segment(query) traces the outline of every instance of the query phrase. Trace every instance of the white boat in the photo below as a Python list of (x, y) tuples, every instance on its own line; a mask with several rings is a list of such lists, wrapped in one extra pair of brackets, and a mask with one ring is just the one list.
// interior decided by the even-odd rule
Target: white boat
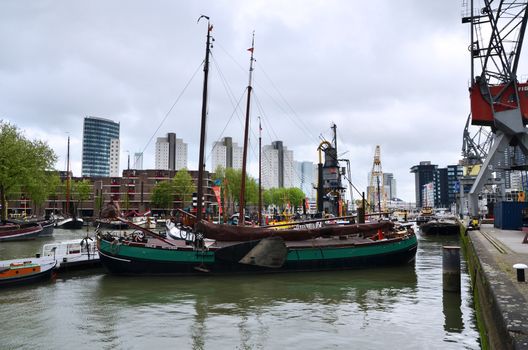
[(84, 224), (84, 222), (82, 218), (73, 217), (69, 217), (62, 220), (56, 222), (55, 226), (58, 228), (67, 229), (82, 229)]
[(53, 257), (57, 262), (57, 270), (66, 269), (70, 269), (79, 267), (90, 266), (99, 264), (99, 254), (95, 242), (92, 238), (86, 237), (85, 238), (45, 244), (42, 249), (41, 257)]
[(60, 271), (95, 267), (100, 264), (99, 254), (95, 242), (90, 238), (83, 238), (45, 244), (42, 248), (41, 253), (36, 254), (35, 258), (23, 258), (0, 261), (0, 266), (8, 266), (13, 263), (15, 264), (30, 261), (36, 264), (43, 264), (56, 261), (55, 270)]

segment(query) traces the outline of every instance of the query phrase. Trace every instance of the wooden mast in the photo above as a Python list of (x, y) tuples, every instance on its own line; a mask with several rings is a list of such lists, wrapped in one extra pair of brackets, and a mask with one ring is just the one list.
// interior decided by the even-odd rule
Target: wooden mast
[(248, 141), (249, 127), (250, 105), (250, 100), (252, 89), (251, 83), (252, 81), (252, 76), (254, 57), (253, 59), (254, 45), (254, 33), (253, 31), (252, 44), (250, 49), (247, 50), (251, 52), (250, 60), (249, 77), (249, 81), (247, 90), (247, 102), (246, 109), (245, 128), (244, 135), (243, 152), (242, 167), (241, 184), (239, 204), (239, 211), (238, 226), (244, 226), (245, 217), (244, 213), (245, 201), (245, 192), (246, 170), (247, 157)]
[(262, 136), (261, 138), (262, 130), (260, 119), (260, 116), (258, 117), (259, 121), (259, 173), (258, 194), (258, 225), (263, 225), (262, 218), (262, 191), (261, 182), (262, 184), (261, 177), (261, 144)]
[(210, 42), (211, 38), (210, 33), (212, 30), (212, 26), (209, 21), (209, 17), (203, 15), (199, 17), (198, 22), (202, 17), (208, 20), (206, 47), (204, 66), (204, 74), (203, 91), (202, 104), (201, 121), (200, 144), (199, 157), (197, 191), (197, 206), (196, 221), (199, 222), (202, 218), (202, 213), (204, 190), (204, 170), (205, 166), (204, 161), (206, 131), (207, 103), (207, 98), (208, 78), (209, 64)]
[(70, 209), (69, 211), (70, 201), (70, 138), (68, 135), (67, 152), (67, 164), (66, 185), (66, 211), (67, 215), (70, 215)]

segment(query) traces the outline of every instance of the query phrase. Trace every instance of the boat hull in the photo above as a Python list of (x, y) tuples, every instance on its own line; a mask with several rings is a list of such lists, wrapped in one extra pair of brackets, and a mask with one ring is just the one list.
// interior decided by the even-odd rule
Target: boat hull
[(31, 240), (37, 238), (43, 230), (42, 226), (36, 224), (31, 226), (21, 227), (16, 227), (16, 225), (11, 228), (3, 227), (0, 231), (0, 242), (11, 241)]
[(85, 222), (81, 219), (75, 218), (68, 218), (61, 221), (57, 222), (56, 226), (57, 228), (66, 229), (71, 229), (69, 230), (76, 229), (82, 229)]
[(458, 235), (460, 232), (460, 224), (455, 222), (437, 222), (431, 221), (420, 226), (420, 230), (422, 234), (427, 235)]
[(40, 223), (42, 227), (42, 230), (39, 235), (40, 237), (51, 236), (53, 235), (54, 226), (54, 222), (51, 220), (48, 221)]
[(211, 273), (216, 274), (243, 273), (268, 273), (298, 271), (316, 271), (350, 269), (403, 264), (413, 261), (415, 257), (417, 246), (416, 235), (407, 238), (390, 241), (381, 241), (363, 245), (335, 246), (302, 248), (288, 247), (286, 259), (283, 265), (279, 268), (272, 268), (238, 263), (238, 257), (231, 259), (219, 258), (218, 251), (185, 249), (161, 249), (153, 247), (113, 244), (103, 239), (99, 240), (99, 251), (102, 264), (110, 273), (132, 275), (142, 274), (155, 275), (178, 275)]
[(47, 266), (43, 266), (41, 270), (37, 272), (33, 273), (23, 273), (19, 275), (13, 277), (9, 277), (5, 278), (0, 276), (0, 288), (12, 287), (34, 283), (48, 280), (51, 278), (55, 264), (55, 263), (52, 264), (48, 263)]

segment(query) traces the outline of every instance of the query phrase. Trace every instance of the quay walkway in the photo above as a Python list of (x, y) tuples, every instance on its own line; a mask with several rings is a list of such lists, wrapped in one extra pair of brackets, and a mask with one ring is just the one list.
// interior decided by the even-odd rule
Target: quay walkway
[[(517, 282), (517, 271), (513, 268), (513, 264), (522, 263), (528, 265), (528, 243), (523, 243), (526, 233), (521, 231), (503, 230), (495, 228), (489, 224), (483, 224), (479, 230), (462, 231), (462, 241), (464, 246), (473, 288), (475, 304), (477, 311), (477, 320), (481, 334), (482, 349), (528, 349), (528, 282)], [(528, 268), (525, 275), (528, 281)]]

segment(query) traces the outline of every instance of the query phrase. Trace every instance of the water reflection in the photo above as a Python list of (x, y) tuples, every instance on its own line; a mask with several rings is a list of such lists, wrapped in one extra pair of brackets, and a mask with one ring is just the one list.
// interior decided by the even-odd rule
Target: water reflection
[(457, 292), (448, 292), (444, 291), (442, 296), (443, 304), (443, 313), (445, 318), (444, 327), (445, 332), (455, 332), (460, 333), (464, 330), (464, 325), (462, 315), (462, 303), (461, 294)]
[(416, 265), (401, 267), (329, 272), (277, 274), (268, 275), (173, 277), (120, 277), (91, 272), (59, 277), (56, 281), (10, 291), (0, 291), (0, 319), (10, 320), (3, 327), (2, 347), (35, 349), (40, 348), (64, 348), (66, 344), (76, 344), (80, 348), (125, 349), (210, 349), (301, 348), (306, 349), (349, 348), (376, 349), (388, 347), (399, 349), (479, 349), (468, 276), (462, 259), (462, 287), (460, 296), (442, 294), (442, 245), (458, 244), (456, 238), (419, 237)]
[(264, 307), (283, 302), (294, 302), (332, 304), (340, 304), (344, 302), (354, 302), (362, 309), (379, 306), (383, 307), (386, 303), (381, 301), (397, 297), (400, 292), (408, 293), (416, 288), (417, 278), (413, 265), (403, 267), (367, 270), (258, 275), (177, 277), (172, 278), (162, 277), (123, 277), (108, 275), (102, 276), (97, 287), (97, 297), (109, 301), (138, 305), (175, 303), (192, 300), (207, 302), (209, 312), (227, 313), (232, 312), (238, 313), (255, 308)]
[(449, 292), (443, 291), (442, 270), (442, 246), (460, 246), (461, 244), (458, 236), (423, 236), (419, 238), (419, 253), (422, 257), (419, 261), (419, 269), (428, 270), (419, 272), (419, 275), (428, 281), (428, 288), (435, 289), (442, 295), (442, 314), (444, 321), (443, 327), (445, 332), (444, 339), (446, 342), (463, 344), (467, 342), (473, 346), (480, 344), (478, 339), (470, 341), (462, 335), (469, 330), (475, 329), (476, 320), (474, 312), (468, 313), (463, 311), (473, 307), (473, 301), (471, 296), (470, 277), (468, 273), (463, 251), (461, 251), (461, 292)]
[[(388, 314), (405, 299), (414, 304), (418, 279), (413, 265), (404, 267), (355, 271), (259, 275), (169, 278), (163, 277), (121, 277), (105, 275), (99, 279), (93, 296), (101, 306), (91, 310), (98, 322), (97, 328), (110, 344), (115, 345), (116, 336), (120, 331), (119, 319), (143, 318), (142, 313), (148, 313), (150, 318), (159, 311), (170, 315), (175, 324), (184, 324), (194, 349), (203, 349), (208, 342), (216, 344), (222, 339), (220, 323), (236, 325), (241, 348), (248, 348), (268, 341), (270, 319), (285, 319), (289, 322), (302, 324), (307, 321), (334, 327), (343, 327), (343, 316), (376, 313)], [(171, 337), (183, 337), (179, 330), (171, 329)], [(369, 318), (365, 317), (360, 327), (368, 327)], [(111, 309), (112, 316), (107, 316)]]

